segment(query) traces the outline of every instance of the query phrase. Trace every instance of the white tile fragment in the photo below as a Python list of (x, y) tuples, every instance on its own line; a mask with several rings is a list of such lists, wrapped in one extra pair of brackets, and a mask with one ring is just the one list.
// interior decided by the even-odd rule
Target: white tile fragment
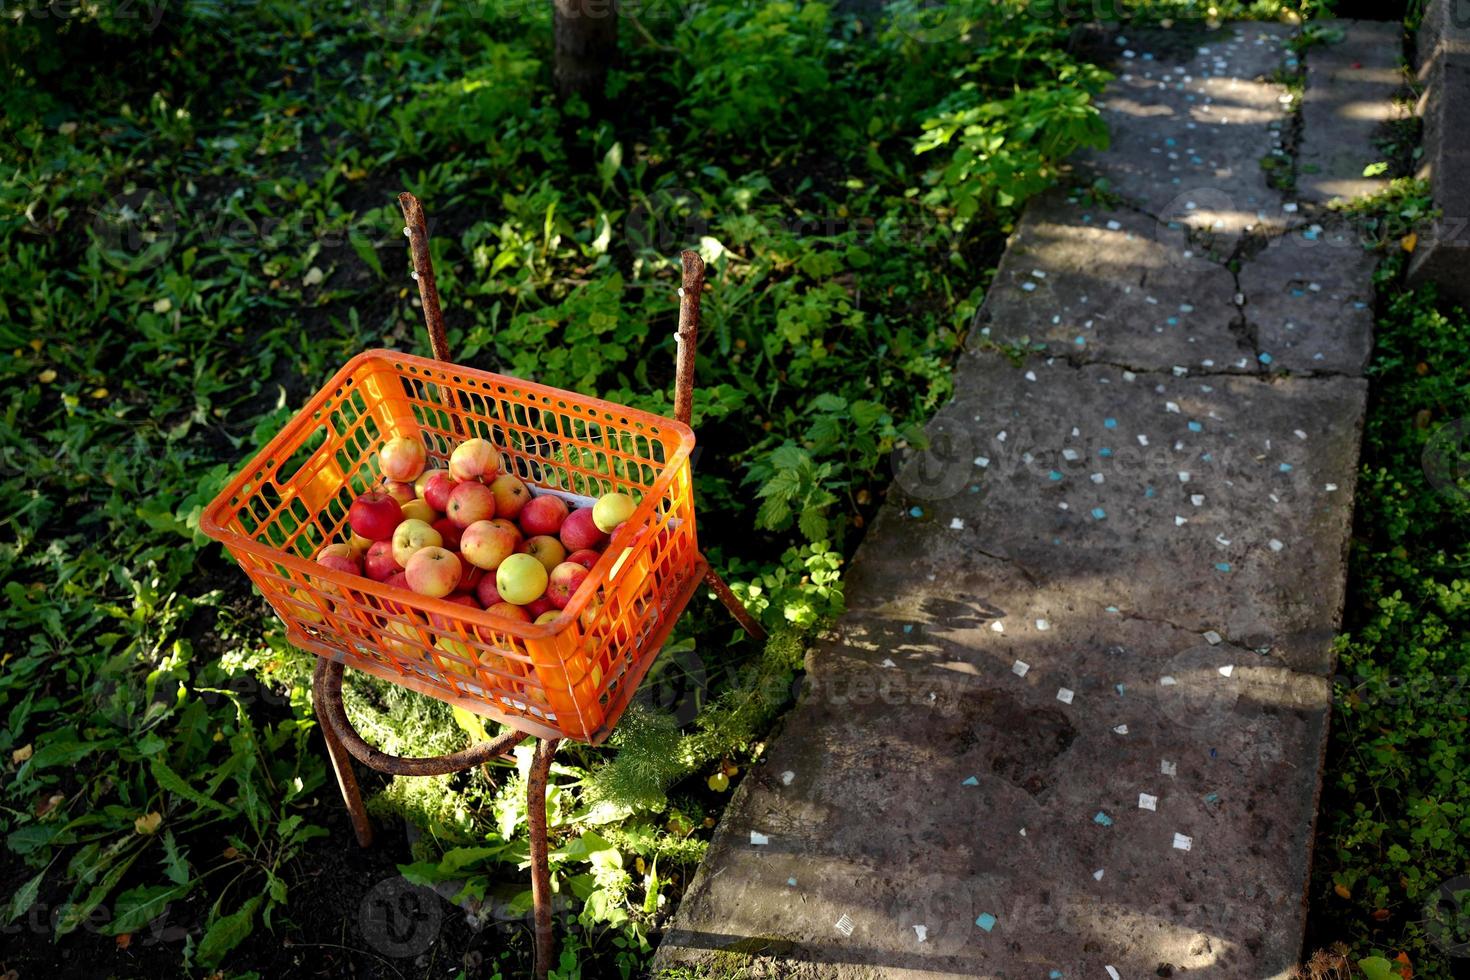
[(1113, 728), (1114, 733), (1120, 735), (1127, 735), (1129, 732), (1129, 727), (1125, 724), (1121, 724)]
[(845, 937), (850, 937), (854, 930), (854, 923), (848, 915), (844, 913), (834, 924), (835, 929)]
[(916, 934), (917, 942), (922, 943), (926, 941), (927, 937), (927, 926), (923, 924), (916, 924), (912, 926)]
[(1283, 550), (1284, 546), (1283, 542), (1277, 539), (1270, 539), (1269, 546), (1273, 552), (1279, 552)]
[(1218, 671), (1220, 675), (1227, 678), (1231, 677), (1233, 673), (1234, 665), (1226, 665), (1218, 668)]
[(955, 517), (950, 522), (949, 528), (953, 530), (963, 530), (965, 525), (963, 520), (961, 518)]
[(991, 630), (998, 633), (1004, 633), (1004, 628), (1002, 622), (998, 620), (991, 623)]
[(1177, 684), (1177, 680), (1171, 675), (1166, 675), (1161, 677), (1159, 682), (1161, 686), (1174, 686)]
[(1025, 662), (1020, 660), (1016, 660), (1011, 667), (1013, 673), (1020, 677), (1024, 677), (1031, 667)]
[(1101, 881), (1105, 873), (1104, 869), (1099, 869), (1093, 872), (1093, 876), (1096, 881)]
[(1111, 980), (1120, 980), (1120, 976), (1117, 970), (1112, 965), (1106, 965), (1105, 969)]
[(1156, 796), (1140, 792), (1138, 799), (1138, 808), (1143, 810), (1156, 811), (1158, 800)]
[(1171, 777), (1177, 776), (1177, 764), (1168, 760), (1161, 760), (1160, 765), (1160, 770), (1161, 774)]
[(1066, 704), (1072, 704), (1074, 697), (1074, 692), (1068, 688), (1062, 687), (1057, 690), (1056, 699)]
[(757, 831), (753, 830), (750, 833), (750, 844), (757, 846), (761, 846), (769, 844), (770, 838), (766, 835)]
[(890, 658), (886, 658), (880, 662), (880, 666), (887, 668), (892, 668), (896, 667), (896, 663)]
[(1038, 631), (1044, 631), (1049, 630), (1050, 626), (1049, 622), (1045, 619), (1037, 619), (1035, 622), (1035, 626)]
[(990, 462), (989, 458), (983, 456), (975, 457), (974, 465), (980, 468), (987, 468)]
[(1203, 632), (1203, 638), (1211, 645), (1217, 645), (1222, 642), (1222, 635), (1213, 630)]
[(780, 778), (783, 785), (791, 785), (794, 780), (796, 775), (793, 771), (787, 770), (780, 773)]
[(1192, 847), (1192, 837), (1175, 832), (1173, 840), (1173, 848), (1188, 852)]

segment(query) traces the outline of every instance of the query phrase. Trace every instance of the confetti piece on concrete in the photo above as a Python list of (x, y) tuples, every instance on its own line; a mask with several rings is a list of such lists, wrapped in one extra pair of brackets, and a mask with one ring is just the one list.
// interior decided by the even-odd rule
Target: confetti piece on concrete
[(957, 517), (951, 520), (949, 527), (952, 530), (963, 530), (965, 526), (964, 521)]
[(788, 770), (781, 773), (780, 778), (783, 785), (791, 785), (794, 780), (796, 775), (793, 771)]
[(1161, 760), (1160, 767), (1161, 774), (1172, 777), (1177, 776), (1177, 764), (1168, 760)]
[(1177, 527), (1182, 526), (1188, 523), (1188, 519), (1182, 516), (1176, 515), (1174, 519), (1175, 525)]
[(1094, 879), (1100, 881), (1104, 877), (1105, 869), (1097, 869), (1093, 874)]
[(1190, 501), (1193, 506), (1198, 507), (1204, 506), (1205, 498), (1203, 495), (1196, 494), (1190, 496)]
[(890, 658), (885, 658), (879, 665), (886, 668), (892, 668), (896, 667), (896, 663)]
[(923, 509), (917, 506), (912, 506), (909, 511), (909, 515), (914, 518), (918, 518), (923, 516)]
[(1121, 724), (1114, 727), (1113, 730), (1117, 735), (1127, 735), (1129, 732), (1129, 727), (1125, 724)]
[(922, 943), (926, 941), (927, 937), (927, 926), (923, 924), (916, 924), (912, 926), (916, 934), (917, 942)]
[(1338, 485), (1334, 483), (1329, 483), (1325, 485), (1325, 492), (1334, 492), (1339, 489)]
[(1138, 799), (1138, 808), (1144, 810), (1157, 811), (1157, 797), (1146, 793), (1140, 793)]
[(998, 921), (995, 916), (989, 913), (983, 913), (975, 920), (977, 926), (988, 933), (992, 931)]
[(1063, 458), (1068, 461), (1075, 461), (1079, 459), (1080, 455), (1076, 450), (1070, 449), (1063, 449), (1062, 454)]
[(1104, 509), (1100, 507), (1097, 507), (1092, 509), (1091, 513), (1094, 519), (1098, 520), (1102, 520), (1106, 519), (1106, 513)]
[(750, 833), (750, 842), (752, 845), (761, 846), (769, 844), (769, 837), (762, 833), (752, 830)]
[(854, 923), (848, 915), (844, 913), (834, 924), (834, 928), (844, 936), (850, 937), (854, 930)]
[(1021, 827), (1019, 832), (1020, 836), (1027, 837), (1027, 831), (1025, 827)]
[(1172, 676), (1166, 675), (1161, 677), (1159, 682), (1161, 686), (1172, 686), (1177, 684), (1177, 680)]
[(1204, 632), (1203, 637), (1210, 645), (1219, 645), (1222, 641), (1222, 636), (1217, 632), (1212, 630)]
[(978, 468), (987, 468), (990, 462), (989, 458), (982, 456), (975, 458), (974, 463)]
[(1050, 627), (1049, 622), (1045, 619), (1037, 619), (1035, 622), (1035, 626), (1038, 631), (1047, 631)]
[(1117, 970), (1112, 965), (1107, 965), (1105, 968), (1111, 980), (1120, 980), (1120, 976)]
[(1020, 677), (1024, 677), (1031, 667), (1025, 662), (1017, 659), (1012, 666), (1012, 672)]
[(1062, 687), (1057, 690), (1056, 699), (1066, 704), (1072, 704), (1074, 697), (1074, 692), (1068, 688)]
[(1004, 629), (1003, 624), (999, 621), (995, 621), (991, 623), (991, 630), (998, 633), (1003, 633)]
[(979, 782), (977, 777), (972, 775), (963, 780), (962, 785), (967, 786), (978, 786)]
[(797, 879), (793, 877), (789, 877), (787, 881), (788, 886), (795, 887), (797, 884)]
[(1099, 825), (1105, 827), (1112, 827), (1114, 820), (1103, 811), (1099, 811), (1092, 820)]
[(1175, 832), (1173, 842), (1173, 848), (1189, 852), (1192, 848), (1192, 837)]
[(1225, 677), (1231, 677), (1233, 673), (1234, 665), (1226, 665), (1218, 668), (1218, 672)]

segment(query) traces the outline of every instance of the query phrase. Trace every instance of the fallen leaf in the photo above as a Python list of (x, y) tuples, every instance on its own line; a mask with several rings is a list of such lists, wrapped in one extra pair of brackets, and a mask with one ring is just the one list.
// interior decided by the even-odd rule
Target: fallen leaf
[(1373, 919), (1380, 922), (1387, 921), (1391, 916), (1389, 910), (1380, 908), (1374, 911), (1372, 914)]
[(1417, 244), (1417, 234), (1412, 232), (1401, 238), (1401, 247), (1406, 252), (1413, 252)]
[(1350, 899), (1351, 895), (1350, 889), (1346, 886), (1340, 883), (1334, 886), (1335, 893), (1341, 898), (1345, 900)]
[(324, 280), (325, 276), (324, 272), (318, 267), (313, 266), (308, 272), (303, 279), (303, 285), (308, 287), (318, 285)]
[(162, 822), (162, 814), (155, 811), (135, 819), (135, 832), (144, 835), (152, 835), (156, 833)]
[(37, 806), (35, 815), (39, 818), (43, 817), (65, 801), (65, 796), (60, 794), (54, 794)]
[(124, 950), (129, 949), (131, 942), (131, 933), (123, 933), (115, 936), (115, 942), (118, 948)]
[(57, 372), (53, 369), (45, 369), (38, 376), (38, 380), (44, 384), (49, 384), (55, 381), (57, 377)]
[(14, 765), (19, 765), (30, 759), (33, 753), (33, 748), (32, 744), (28, 743), (12, 752), (12, 761)]

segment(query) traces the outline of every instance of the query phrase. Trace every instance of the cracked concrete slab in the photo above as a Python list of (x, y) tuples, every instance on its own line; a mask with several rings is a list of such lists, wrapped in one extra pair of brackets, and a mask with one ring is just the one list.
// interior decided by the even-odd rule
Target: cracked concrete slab
[(1401, 23), (1329, 19), (1316, 24), (1322, 32), (1338, 32), (1339, 39), (1314, 49), (1307, 60), (1307, 83), (1302, 105), (1304, 138), (1298, 153), (1298, 194), (1301, 200), (1321, 204), (1370, 196), (1388, 187), (1387, 175), (1364, 176), (1364, 168), (1382, 158), (1374, 143), (1386, 124), (1402, 116), (1392, 97), (1406, 82), (1401, 66), (1403, 44)]

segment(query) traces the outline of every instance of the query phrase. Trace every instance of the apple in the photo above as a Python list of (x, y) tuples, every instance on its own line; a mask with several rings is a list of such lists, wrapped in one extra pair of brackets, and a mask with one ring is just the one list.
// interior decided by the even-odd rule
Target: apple
[(476, 599), (484, 607), (488, 608), (502, 601), (497, 588), (494, 576), (487, 575), (480, 581), (475, 590)]
[(461, 576), (460, 561), (454, 553), (437, 546), (428, 546), (419, 549), (410, 557), (405, 567), (405, 574), (409, 587), (416, 593), (437, 598), (448, 596), (458, 584)]
[(637, 504), (630, 495), (619, 492), (602, 495), (596, 502), (593, 508), (593, 519), (597, 528), (605, 533), (611, 534), (618, 525), (628, 520), (636, 510)]
[(389, 540), (402, 520), (402, 510), (398, 502), (385, 493), (371, 491), (358, 497), (351, 506), (348, 513), (348, 522), (354, 532), (364, 538), (374, 541)]
[(285, 594), (295, 602), (284, 604), (290, 616), (307, 623), (318, 624), (323, 622), (325, 618), (323, 611), (311, 593), (295, 587), (287, 587)]
[(384, 626), (382, 644), (401, 657), (421, 657), (423, 652), (420, 646), (422, 638), (417, 628), (407, 623), (399, 621), (390, 621)]
[(534, 625), (544, 625), (556, 621), (561, 615), (560, 610), (556, 609), (552, 609), (542, 613), (534, 619)]
[(374, 542), (370, 539), (364, 537), (354, 532), (350, 532), (348, 543), (353, 552), (353, 556), (361, 560)]
[(409, 519), (403, 521), (394, 532), (392, 538), (393, 556), (399, 567), (407, 569), (409, 560), (419, 550), (426, 547), (440, 547), (443, 542), (442, 536), (427, 523), (419, 519)]
[(455, 592), (466, 593), (471, 593), (477, 588), (479, 583), (486, 574), (486, 570), (481, 569), (468, 562), (462, 554), (457, 552), (456, 556), (460, 559), (462, 572), (460, 582)]
[(558, 609), (546, 594), (525, 605), (526, 610), (532, 617), (536, 617), (548, 611)]
[(546, 596), (557, 609), (565, 609), (578, 588), (589, 574), (588, 569), (579, 564), (567, 561), (559, 564), (550, 572)]
[(392, 541), (378, 541), (373, 543), (364, 559), (364, 572), (370, 578), (376, 581), (385, 581), (402, 569), (394, 557)]
[(495, 515), (495, 497), (489, 486), (476, 482), (463, 482), (455, 486), (449, 496), (445, 514), (463, 529), (478, 521), (493, 519)]
[(440, 517), (430, 522), (433, 528), (440, 533), (443, 540), (442, 546), (454, 550), (460, 549), (463, 529), (448, 517)]
[[(405, 572), (397, 571), (382, 584), (391, 588), (398, 589), (408, 592), (412, 591), (408, 585)], [(383, 600), (384, 608), (388, 611), (400, 614), (406, 614), (410, 612), (410, 608), (401, 602), (390, 600)]]
[(402, 506), (417, 498), (413, 483), (393, 480), (385, 480), (379, 489), (391, 496)]
[(604, 601), (600, 594), (588, 600), (579, 617), (579, 622), (584, 629), (591, 630), (595, 625), (604, 605)]
[(576, 563), (582, 566), (590, 571), (595, 565), (601, 555), (600, 551), (584, 549), (573, 552), (567, 556), (566, 561)]
[(441, 516), (427, 501), (417, 498), (401, 506), (402, 515), (404, 519), (416, 519), (431, 524)]
[(418, 495), (438, 511), (443, 512), (447, 510), (449, 497), (457, 482), (444, 470), (434, 470), (423, 484)]
[(526, 540), (518, 549), (520, 553), (531, 555), (544, 565), (548, 573), (566, 559), (566, 549), (558, 539), (550, 535), (537, 535)]
[(548, 581), (548, 572), (540, 560), (528, 554), (514, 554), (502, 561), (496, 571), (496, 588), (502, 600), (520, 605), (528, 603), (541, 596), (545, 591)]
[(485, 479), (493, 480), (499, 472), (500, 466), (499, 453), (491, 443), (484, 439), (477, 438), (466, 441), (455, 448), (449, 460), (449, 473), (456, 481), (465, 481)]
[(569, 552), (600, 549), (607, 543), (608, 535), (595, 525), (593, 508), (580, 508), (568, 514), (559, 531), (559, 537)]
[(322, 566), (334, 570), (360, 576), (362, 570), (360, 564), (355, 558), (334, 554), (323, 554), (318, 557), (317, 563)]
[[(449, 617), (435, 613), (429, 613), (428, 622), (431, 627), (444, 631), (453, 631), (455, 623)], [(446, 601), (478, 610), (480, 607), (474, 596), (463, 592), (452, 594), (446, 597)]]
[(444, 665), (450, 670), (465, 676), (473, 676), (473, 665), (477, 662), (476, 651), (469, 644), (457, 638), (449, 637), (441, 637), (435, 640), (435, 647), (444, 654)]
[(319, 550), (315, 557), (318, 562), (324, 557), (331, 556), (353, 559), (358, 557), (354, 552), (352, 545), (345, 543), (333, 543), (324, 546)]
[(534, 497), (524, 505), (520, 515), (519, 521), (526, 534), (532, 536), (557, 534), (568, 515), (568, 507), (561, 498), (549, 494)]
[(385, 478), (391, 480), (413, 482), (423, 471), (427, 462), (427, 453), (424, 445), (420, 439), (402, 436), (388, 440), (380, 450), (378, 456), (379, 468)]
[(447, 476), (447, 471), (441, 468), (434, 468), (432, 461), (426, 468), (413, 482), (414, 491), (416, 496), (420, 498), (425, 498), (425, 489), (430, 480), (434, 478), (435, 474), (443, 474)]
[(512, 474), (506, 473), (495, 478), (489, 485), (495, 496), (497, 514), (510, 519), (518, 517), (526, 503), (531, 499), (530, 491), (524, 482)]
[(507, 602), (500, 602), (488, 608), (487, 612), (491, 615), (511, 620), (528, 623), (532, 621), (530, 615), (523, 607)]
[(467, 560), (480, 569), (495, 570), (505, 558), (516, 552), (520, 544), (520, 534), (509, 522), (491, 521), (478, 521), (463, 530), (460, 540), (460, 549)]

